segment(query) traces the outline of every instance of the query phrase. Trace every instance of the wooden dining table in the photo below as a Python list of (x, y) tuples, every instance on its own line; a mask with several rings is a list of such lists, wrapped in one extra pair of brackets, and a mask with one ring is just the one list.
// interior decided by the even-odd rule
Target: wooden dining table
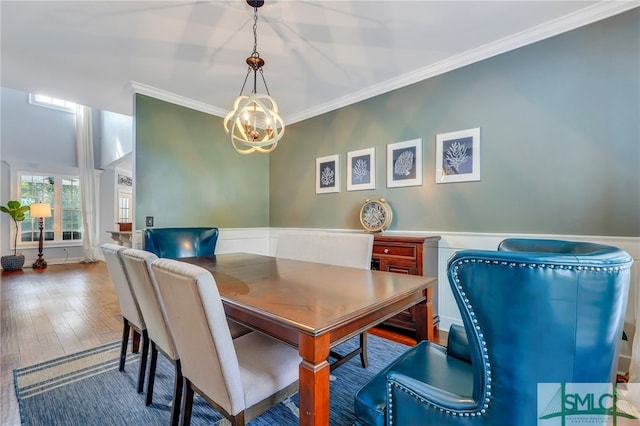
[(228, 317), (246, 326), (297, 347), (302, 360), (299, 369), (299, 401), (300, 425), (329, 425), (330, 367), (328, 361), (330, 349), (348, 339), (361, 333), (409, 307), (417, 305), (420, 319), (427, 322), (427, 329), (432, 329), (433, 310), (431, 297), (436, 278), (367, 270), (243, 253), (235, 253), (210, 256), (185, 258), (179, 260), (200, 266), (210, 271), (214, 277)]

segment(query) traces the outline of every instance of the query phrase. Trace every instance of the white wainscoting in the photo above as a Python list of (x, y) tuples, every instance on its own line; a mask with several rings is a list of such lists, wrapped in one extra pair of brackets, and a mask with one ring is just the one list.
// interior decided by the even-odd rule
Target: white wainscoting
[(270, 228), (221, 228), (215, 250), (216, 254), (221, 254), (239, 252), (243, 252), (264, 255), (271, 255), (274, 251), (271, 246)]
[[(507, 238), (534, 238), (559, 239), (577, 241), (586, 241), (611, 245), (625, 250), (636, 260), (632, 268), (631, 285), (626, 320), (630, 324), (635, 324), (635, 312), (640, 306), (640, 238), (595, 236), (523, 234), (499, 234), (436, 232), (406, 231), (390, 231), (385, 234), (398, 236), (407, 235), (430, 236), (437, 235), (441, 236), (438, 253), (438, 313), (440, 318), (439, 329), (447, 331), (452, 323), (462, 325), (460, 315), (448, 282), (447, 273), (447, 262), (456, 251), (470, 249), (495, 250), (500, 242)], [(271, 254), (275, 252), (278, 236), (292, 228), (269, 228), (269, 252), (259, 254)], [(312, 231), (363, 232), (356, 230), (334, 229), (307, 229), (303, 230)]]
[[(440, 320), (439, 329), (447, 331), (451, 324), (461, 324), (461, 318), (447, 279), (447, 263), (449, 259), (456, 251), (470, 249), (495, 250), (502, 240), (508, 238), (537, 238), (560, 239), (578, 241), (588, 241), (616, 246), (625, 250), (636, 260), (632, 269), (631, 286), (626, 320), (627, 324), (635, 324), (635, 313), (640, 307), (640, 238), (595, 236), (520, 234), (453, 233), (449, 232), (391, 231), (388, 235), (440, 236), (438, 255), (438, 299), (437, 303)], [(216, 253), (246, 252), (265, 255), (274, 255), (279, 235), (295, 228), (264, 228), (221, 228), (216, 248)], [(359, 230), (306, 228), (296, 228), (294, 230), (316, 231), (355, 232), (363, 232)], [(138, 231), (136, 241), (141, 248), (141, 242)], [(631, 328), (627, 334), (634, 334)]]
[(587, 241), (615, 246), (625, 250), (634, 258), (635, 262), (632, 268), (630, 290), (626, 321), (633, 325), (638, 302), (638, 289), (640, 285), (640, 238), (587, 236), (561, 235), (531, 235), (483, 234), (449, 234), (443, 233), (439, 248), (439, 301), (440, 329), (447, 330), (451, 324), (461, 324), (461, 318), (448, 282), (447, 273), (447, 262), (456, 251), (470, 249), (495, 250), (500, 242), (506, 238), (538, 238), (559, 239), (577, 241)]
[[(635, 262), (632, 268), (630, 289), (625, 326), (629, 341), (622, 345), (620, 357), (619, 369), (621, 373), (627, 372), (634, 335), (636, 313), (640, 306), (640, 238), (595, 236), (522, 234), (493, 234), (407, 231), (392, 231), (385, 234), (401, 236), (441, 236), (438, 252), (438, 276), (437, 303), (440, 320), (439, 326), (441, 330), (448, 331), (451, 324), (461, 324), (461, 318), (448, 282), (447, 273), (447, 262), (456, 251), (469, 249), (494, 250), (504, 238), (542, 238), (592, 242), (612, 245), (625, 250), (634, 258)], [(284, 232), (295, 230), (346, 232), (363, 232), (359, 230), (307, 228), (268, 228), (221, 228), (216, 248), (216, 253), (246, 252), (264, 255), (273, 255), (280, 235)], [(136, 247), (141, 248), (142, 243), (139, 231), (133, 240)], [(57, 259), (49, 264), (64, 263)]]

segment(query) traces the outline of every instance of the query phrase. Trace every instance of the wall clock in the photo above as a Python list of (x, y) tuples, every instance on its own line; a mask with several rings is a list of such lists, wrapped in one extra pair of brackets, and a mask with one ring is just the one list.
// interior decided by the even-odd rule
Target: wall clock
[(381, 232), (388, 228), (392, 221), (392, 210), (388, 203), (381, 197), (374, 197), (366, 199), (360, 211), (360, 221), (365, 230), (369, 232)]

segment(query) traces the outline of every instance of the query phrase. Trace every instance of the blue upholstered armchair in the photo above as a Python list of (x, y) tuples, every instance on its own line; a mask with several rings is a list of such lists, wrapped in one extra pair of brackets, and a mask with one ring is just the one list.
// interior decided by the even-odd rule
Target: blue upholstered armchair
[(175, 258), (214, 255), (219, 232), (217, 227), (187, 227), (185, 228), (145, 228), (143, 231), (143, 238), (144, 250), (151, 252), (162, 258)]
[(455, 327), (449, 337), (449, 349), (424, 341), (410, 349), (356, 393), (355, 409), (358, 425), (458, 425), (525, 426), (538, 424), (537, 397), (538, 383), (610, 383), (614, 381), (630, 276), (631, 256), (615, 247), (589, 243), (548, 240), (507, 239), (500, 244), (498, 251), (465, 250), (457, 253), (448, 261), (448, 279), (461, 314), (468, 343)]

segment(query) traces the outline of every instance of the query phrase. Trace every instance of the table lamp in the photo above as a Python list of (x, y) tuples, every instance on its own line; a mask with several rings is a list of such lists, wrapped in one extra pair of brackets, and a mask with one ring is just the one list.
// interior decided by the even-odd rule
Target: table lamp
[(33, 203), (30, 207), (30, 216), (33, 218), (39, 218), (39, 228), (40, 232), (39, 237), (38, 258), (32, 266), (34, 268), (47, 268), (47, 262), (43, 258), (43, 238), (44, 218), (52, 216), (51, 212), (51, 208), (49, 203)]

